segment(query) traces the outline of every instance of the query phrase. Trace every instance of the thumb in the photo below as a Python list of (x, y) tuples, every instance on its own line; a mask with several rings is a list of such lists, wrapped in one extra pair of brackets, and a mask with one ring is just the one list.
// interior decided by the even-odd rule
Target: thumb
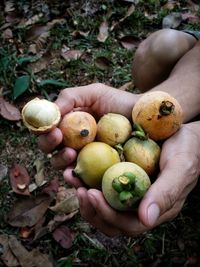
[(182, 194), (184, 189), (187, 189), (187, 185), (191, 183), (191, 179), (186, 179), (186, 174), (184, 170), (185, 169), (182, 164), (178, 166), (173, 163), (167, 163), (164, 168), (155, 182), (151, 186), (142, 200), (139, 206), (138, 213), (139, 219), (144, 225), (148, 227), (152, 227), (158, 224), (158, 218), (166, 212), (173, 208), (173, 207), (180, 196), (183, 197)]

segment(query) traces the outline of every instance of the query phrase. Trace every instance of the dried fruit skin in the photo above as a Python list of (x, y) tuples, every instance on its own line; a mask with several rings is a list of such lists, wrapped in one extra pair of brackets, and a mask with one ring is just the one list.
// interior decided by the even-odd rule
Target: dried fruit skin
[(113, 187), (112, 185), (115, 178), (126, 173), (130, 173), (134, 175), (135, 177), (135, 190), (140, 190), (144, 192), (144, 193), (147, 191), (151, 184), (150, 180), (147, 174), (142, 168), (135, 164), (130, 162), (121, 162), (115, 164), (106, 170), (106, 171), (103, 176), (102, 183), (102, 191), (105, 198), (109, 205), (114, 208), (114, 209), (123, 211), (126, 210), (130, 210), (135, 209), (134, 204), (138, 202), (141, 197), (139, 197), (135, 196), (132, 201), (132, 207), (130, 207), (120, 201), (119, 197), (121, 193), (117, 192)]
[(101, 184), (102, 178), (104, 173), (109, 167), (118, 162), (120, 162), (120, 159), (118, 154), (116, 150), (107, 144), (100, 142), (92, 142), (83, 147), (81, 151), (79, 153), (77, 159), (77, 164), (74, 170), (75, 175), (76, 175), (83, 180), (85, 184), (92, 188), (101, 188)]
[(60, 121), (61, 115), (60, 111), (57, 105), (56, 104), (45, 99), (43, 99), (35, 98), (27, 103), (23, 108), (22, 111), (22, 117), (24, 125), (29, 129), (35, 133), (46, 133), (50, 131), (57, 126)]
[(67, 114), (64, 116), (59, 126), (59, 127), (63, 134), (63, 142), (65, 146), (68, 146), (75, 149), (80, 149), (87, 144), (93, 141), (95, 138), (97, 130), (97, 126), (96, 121), (92, 115), (86, 112), (80, 111), (76, 111)]
[(160, 154), (160, 148), (158, 144), (154, 141), (150, 139), (142, 140), (136, 137), (132, 137), (132, 138), (128, 140), (125, 144), (123, 148), (124, 158), (125, 156), (126, 161), (132, 162), (138, 165), (146, 171), (148, 175), (152, 175), (158, 169)]
[(182, 109), (180, 105), (177, 100), (165, 92), (159, 91), (152, 91), (154, 92), (145, 93), (137, 102), (134, 106), (132, 112), (132, 118), (134, 123), (138, 123), (144, 130), (148, 134), (150, 138), (156, 141), (159, 140), (163, 140), (169, 137), (177, 131), (180, 127), (182, 123), (183, 119), (183, 114)]
[(120, 114), (111, 113), (107, 113), (100, 119), (97, 125), (97, 137), (96, 137), (98, 141), (104, 142), (112, 146), (119, 144), (122, 144), (131, 136), (132, 128), (131, 124), (128, 119), (124, 116)]

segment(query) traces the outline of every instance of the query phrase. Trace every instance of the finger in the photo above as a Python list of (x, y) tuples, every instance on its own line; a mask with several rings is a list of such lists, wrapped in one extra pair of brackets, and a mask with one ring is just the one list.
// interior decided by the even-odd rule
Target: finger
[(64, 178), (65, 181), (70, 185), (74, 186), (76, 188), (83, 187), (84, 185), (84, 183), (78, 178), (74, 176), (73, 175), (74, 166), (69, 166), (64, 172), (63, 174)]
[(120, 230), (106, 223), (97, 213), (94, 207), (90, 201), (88, 197), (87, 190), (84, 188), (80, 188), (77, 190), (77, 194), (79, 201), (80, 212), (82, 217), (82, 218), (89, 222), (90, 224), (105, 234), (109, 236), (115, 236), (120, 234)]
[(38, 145), (41, 150), (45, 153), (49, 153), (53, 151), (59, 144), (61, 144), (63, 137), (62, 132), (57, 127), (50, 132), (46, 134), (43, 134), (38, 137)]
[(117, 211), (110, 207), (103, 196), (102, 192), (99, 191), (94, 189), (90, 189), (89, 191), (88, 189), (88, 196), (90, 201), (95, 208), (97, 213), (106, 223), (111, 225), (116, 228), (121, 232), (130, 236), (135, 236), (147, 230), (148, 230), (139, 220), (137, 214), (138, 213), (133, 211), (129, 212), (121, 212)]
[(52, 166), (56, 169), (63, 169), (65, 168), (73, 162), (74, 162), (77, 156), (77, 152), (73, 149), (69, 147), (66, 147), (60, 151), (52, 157), (50, 161)]
[(147, 226), (147, 227), (151, 227), (155, 225), (158, 219), (161, 215), (165, 213), (169, 210), (173, 208), (178, 199), (183, 193), (187, 194), (190, 189), (194, 187), (195, 183), (196, 176), (194, 174), (194, 162), (188, 161), (182, 163), (180, 159), (177, 156), (176, 160), (169, 160), (164, 169), (161, 173), (156, 181), (151, 186), (142, 200), (139, 207), (139, 217), (143, 224)]

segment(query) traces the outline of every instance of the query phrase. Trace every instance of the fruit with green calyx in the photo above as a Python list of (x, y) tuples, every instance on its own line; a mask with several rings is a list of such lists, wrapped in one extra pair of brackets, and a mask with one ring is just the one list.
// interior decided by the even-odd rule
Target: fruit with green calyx
[(131, 138), (124, 144), (123, 149), (123, 154), (126, 161), (132, 162), (138, 165), (144, 169), (147, 173), (149, 175), (153, 175), (158, 169), (161, 150), (159, 145), (145, 134), (143, 130), (139, 125), (135, 124), (134, 123), (134, 127), (135, 131), (133, 131), (133, 137)]
[(96, 188), (100, 189), (101, 187), (102, 178), (105, 171), (111, 166), (116, 163), (120, 162), (120, 158), (118, 152), (112, 147), (102, 142), (91, 142), (82, 148), (79, 153), (77, 159), (77, 164), (74, 170), (73, 169), (73, 174), (83, 180), (83, 182), (87, 185), (92, 188)]
[(151, 183), (150, 179), (148, 175), (141, 167), (134, 163), (130, 162), (121, 162), (115, 164), (106, 170), (103, 176), (102, 183), (102, 191), (105, 198), (109, 205), (115, 209), (121, 211), (128, 210), (132, 210), (136, 208), (138, 204), (141, 199), (145, 194), (149, 187), (150, 187)]

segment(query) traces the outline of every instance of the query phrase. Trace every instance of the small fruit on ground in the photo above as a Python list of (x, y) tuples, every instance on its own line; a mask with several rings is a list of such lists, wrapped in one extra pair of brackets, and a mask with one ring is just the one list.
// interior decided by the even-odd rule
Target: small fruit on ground
[(63, 134), (63, 142), (65, 146), (68, 146), (75, 149), (80, 149), (87, 144), (91, 142), (95, 139), (97, 130), (97, 126), (96, 121), (92, 115), (86, 112), (82, 111), (76, 111), (67, 114), (64, 116), (59, 126), (59, 127)]
[(56, 104), (45, 99), (43, 99), (35, 98), (27, 103), (23, 108), (22, 111), (22, 116), (23, 122), (26, 127), (32, 131), (36, 133), (46, 133), (50, 131), (57, 126), (60, 121), (61, 117), (61, 114), (59, 109), (57, 105)]
[(150, 138), (156, 141), (159, 140), (163, 140), (169, 137), (177, 131), (180, 127), (182, 123), (183, 119), (183, 114), (182, 109), (180, 105), (177, 100), (167, 93), (162, 91), (153, 91), (144, 94), (136, 103), (133, 108), (132, 113), (132, 118), (134, 123), (138, 123), (144, 130), (148, 134)]
[(101, 188), (101, 184), (103, 175), (106, 170), (115, 163), (120, 162), (120, 159), (118, 154), (116, 150), (107, 144), (106, 144), (102, 142), (92, 142), (83, 147), (79, 153), (77, 159), (77, 164), (74, 170), (74, 175), (78, 177), (83, 180), (85, 184), (92, 188)]
[(112, 146), (119, 144), (122, 144), (131, 136), (132, 128), (130, 121), (124, 116), (120, 114), (112, 113), (108, 113), (99, 119), (97, 126), (97, 137), (96, 137), (98, 141), (104, 142)]
[(138, 204), (140, 200), (145, 194), (151, 184), (149, 177), (145, 171), (135, 163), (127, 162), (121, 162), (115, 164), (106, 170), (103, 176), (102, 183), (102, 191), (105, 198), (109, 205), (115, 209), (123, 211), (126, 210), (130, 210), (135, 209)]

